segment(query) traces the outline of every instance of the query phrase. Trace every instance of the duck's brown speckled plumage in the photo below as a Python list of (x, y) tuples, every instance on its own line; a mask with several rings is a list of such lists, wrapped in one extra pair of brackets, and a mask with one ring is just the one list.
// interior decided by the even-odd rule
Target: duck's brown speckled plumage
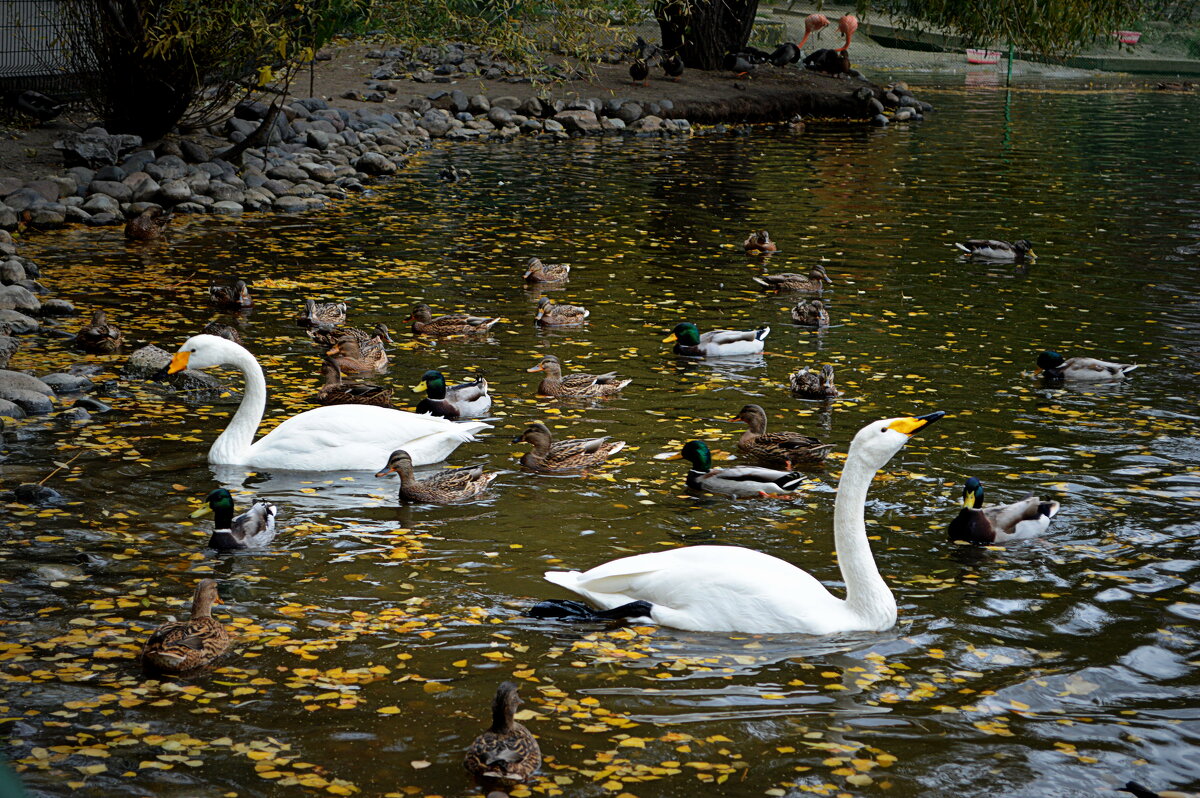
[(231, 639), (224, 626), (211, 617), (211, 606), (220, 602), (215, 579), (203, 579), (198, 584), (194, 595), (190, 620), (165, 623), (154, 632), (144, 645), (141, 657), (143, 667), (147, 672), (175, 675), (193, 673), (210, 666), (229, 649)]
[(819, 373), (811, 371), (807, 366), (792, 374), (789, 379), (791, 391), (794, 395), (805, 398), (824, 399), (832, 399), (843, 394), (834, 384), (834, 373), (832, 365), (826, 364)]
[(249, 308), (253, 303), (247, 284), (242, 280), (238, 280), (230, 285), (214, 285), (210, 287), (209, 292), (210, 301), (219, 308), (235, 310)]
[(105, 311), (101, 310), (94, 310), (90, 322), (79, 330), (73, 340), (73, 345), (82, 351), (94, 354), (112, 354), (119, 349), (123, 341), (123, 334), (115, 325), (108, 323)]
[(461, 313), (433, 317), (431, 308), (423, 302), (414, 307), (412, 312), (406, 321), (412, 321), (412, 329), (415, 334), (433, 335), (437, 336), (486, 334), (494, 325), (500, 321), (499, 317), (482, 317)]
[(497, 473), (484, 473), (482, 467), (464, 468), (446, 470), (427, 478), (418, 480), (414, 474), (412, 460), (407, 452), (401, 449), (392, 453), (386, 466), (375, 475), (379, 478), (395, 472), (400, 478), (399, 498), (403, 501), (426, 503), (447, 504), (471, 500), (483, 493), (498, 475)]
[(738, 439), (738, 450), (758, 462), (773, 466), (782, 465), (790, 469), (803, 465), (815, 465), (823, 462), (830, 451), (835, 447), (831, 444), (824, 444), (816, 438), (789, 431), (779, 432), (767, 432), (767, 416), (762, 407), (755, 404), (749, 404), (744, 406), (733, 420), (747, 422), (748, 428)]
[(174, 217), (160, 207), (155, 206), (147, 209), (137, 216), (129, 220), (124, 229), (125, 238), (132, 241), (148, 241), (160, 238), (162, 234)]
[(326, 351), (326, 355), (330, 357), (341, 371), (349, 373), (376, 372), (383, 371), (387, 366), (388, 358), (382, 338), (378, 336), (362, 342), (352, 338), (342, 338)]
[(817, 299), (808, 300), (803, 298), (791, 309), (791, 317), (796, 324), (822, 329), (829, 325), (830, 318), (827, 310), (821, 300)]
[(316, 396), (316, 403), (323, 405), (356, 404), (390, 407), (393, 393), (391, 388), (363, 383), (342, 381), (340, 368), (330, 355), (323, 356), (322, 373), (325, 383)]
[(539, 364), (527, 370), (531, 372), (542, 371), (545, 375), (538, 387), (538, 395), (561, 397), (602, 397), (615, 395), (631, 382), (631, 379), (619, 379), (615, 371), (598, 375), (579, 373), (563, 376), (560, 363), (554, 355), (546, 355)]
[(506, 681), (499, 686), (493, 702), (492, 721), (490, 728), (478, 736), (467, 750), (464, 762), (465, 769), (482, 782), (501, 783), (529, 782), (541, 765), (541, 752), (536, 740), (526, 727), (512, 718), (517, 708), (522, 703), (515, 683)]
[(347, 305), (343, 303), (319, 303), (312, 299), (305, 299), (305, 309), (296, 318), (297, 326), (309, 328), (331, 328), (345, 323), (347, 315)]
[(607, 437), (587, 439), (569, 439), (555, 442), (548, 427), (540, 421), (534, 421), (515, 441), (531, 443), (534, 448), (520, 458), (522, 465), (534, 471), (548, 472), (576, 471), (600, 464), (617, 453), (627, 444), (623, 441), (612, 441)]
[(525, 282), (535, 283), (542, 282), (549, 282), (553, 283), (564, 282), (569, 279), (570, 265), (555, 263), (548, 264), (543, 262), (538, 258), (534, 257), (528, 261), (523, 278)]

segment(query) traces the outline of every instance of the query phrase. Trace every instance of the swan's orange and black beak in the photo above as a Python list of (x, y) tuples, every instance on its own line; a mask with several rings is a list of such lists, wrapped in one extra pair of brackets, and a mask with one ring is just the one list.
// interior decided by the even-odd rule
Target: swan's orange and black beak
[(905, 417), (894, 420), (887, 428), (912, 436), (929, 425), (939, 420), (945, 416), (945, 411), (936, 411), (929, 414), (917, 417)]
[(167, 374), (174, 374), (187, 369), (190, 356), (190, 351), (178, 351), (173, 356), (167, 369)]

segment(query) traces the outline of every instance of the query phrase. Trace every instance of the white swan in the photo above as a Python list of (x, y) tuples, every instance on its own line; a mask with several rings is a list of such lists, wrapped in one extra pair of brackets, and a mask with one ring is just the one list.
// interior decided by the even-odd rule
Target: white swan
[(864, 508), (867, 491), (874, 475), (916, 432), (944, 416), (942, 410), (925, 416), (896, 418), (871, 423), (858, 432), (851, 443), (838, 489), (834, 517), (835, 548), (846, 589), (846, 599), (835, 598), (815, 577), (789, 563), (764, 553), (736, 546), (693, 546), (620, 558), (584, 572), (546, 572), (545, 578), (578, 594), (607, 611), (635, 602), (645, 602), (632, 610), (662, 625), (693, 631), (827, 634), (855, 631), (884, 631), (896, 623), (896, 601), (877, 569), (866, 534)]
[(480, 421), (457, 423), (428, 415), (365, 405), (338, 405), (321, 407), (295, 415), (255, 442), (254, 437), (266, 405), (266, 383), (262, 369), (252, 354), (241, 346), (223, 338), (203, 334), (188, 338), (173, 357), (167, 372), (176, 373), (187, 368), (202, 369), (223, 365), (239, 368), (246, 380), (242, 402), (230, 423), (209, 449), (208, 460), (212, 463), (271, 469), (323, 471), (344, 470), (376, 470), (398, 447), (408, 451), (415, 465), (426, 465), (442, 461), (462, 443), (474, 440), (473, 433), (492, 426)]

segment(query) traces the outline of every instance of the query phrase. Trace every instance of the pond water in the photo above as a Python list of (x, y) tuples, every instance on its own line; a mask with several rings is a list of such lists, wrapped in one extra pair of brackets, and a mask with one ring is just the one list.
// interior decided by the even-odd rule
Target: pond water
[[(35, 795), (466, 795), (462, 750), (485, 725), (496, 684), (516, 678), (547, 761), (533, 793), (574, 796), (797, 795), (1073, 796), (1104, 793), (1131, 778), (1159, 788), (1200, 783), (1198, 677), (1197, 389), (1200, 378), (1200, 156), (1193, 143), (1200, 112), (1193, 96), (1130, 89), (1103, 94), (1066, 84), (1003, 91), (952, 86), (919, 90), (940, 109), (922, 126), (881, 130), (828, 126), (672, 141), (521, 142), (429, 152), (376, 196), (304, 218), (186, 219), (163, 247), (127, 248), (117, 230), (77, 230), (35, 238), (25, 251), (82, 311), (105, 306), (132, 346), (149, 341), (171, 350), (210, 319), (231, 320), (205, 304), (209, 280), (249, 280), (256, 307), (237, 324), (269, 375), (268, 423), (310, 406), (320, 359), (292, 321), (304, 296), (345, 300), (360, 327), (382, 320), (398, 333), (387, 374), (401, 402), (426, 368), (441, 368), (452, 381), (483, 372), (495, 393), (494, 428), (450, 460), (502, 472), (485, 501), (454, 507), (398, 506), (395, 483), (367, 473), (256, 473), (208, 466), (205, 451), (231, 415), (234, 399), (196, 401), (152, 384), (116, 381), (122, 357), (94, 358), (114, 412), (79, 430), (33, 421), (9, 431), (5, 484), (36, 481), (72, 461), (49, 481), (69, 502), (45, 511), (6, 504), (0, 558), (0, 707), (7, 752)], [(949, 416), (910, 442), (873, 483), (866, 511), (876, 557), (901, 609), (893, 631), (828, 638), (685, 633), (663, 628), (576, 627), (522, 616), (532, 601), (568, 596), (540, 578), (549, 567), (587, 568), (614, 557), (689, 543), (741, 544), (789, 559), (840, 590), (831, 541), (833, 490), (848, 440), (868, 420), (942, 409)], [(729, 454), (742, 427), (725, 421), (751, 400), (767, 408), (773, 429), (797, 429), (836, 444), (836, 457), (796, 501), (688, 496), (682, 464), (653, 458), (696, 437)], [(186, 682), (142, 678), (135, 657), (150, 628), (185, 609), (196, 579), (217, 576), (226, 604), (218, 615), (239, 634), (235, 653), (216, 673)], [(1046, 539), (988, 550), (949, 545), (944, 531), (972, 474), (998, 503), (1036, 492), (1064, 505)], [(219, 485), (278, 504), (282, 530), (270, 551), (218, 557), (204, 548), (209, 523), (188, 516)], [(513, 436), (538, 417), (566, 436), (611, 435), (630, 443), (617, 460), (584, 476), (549, 477), (520, 472)], [(660, 339), (685, 318), (705, 328), (772, 325), (765, 357), (728, 363), (677, 361)], [(765, 271), (801, 271), (821, 260), (835, 284), (825, 297), (834, 323), (820, 334), (790, 325), (789, 298), (763, 294), (749, 278)], [(577, 404), (535, 397), (537, 357), (553, 352), (572, 370), (618, 371), (634, 383), (612, 402)], [(525, 258), (571, 262), (571, 282), (551, 296), (591, 308), (586, 328), (543, 333), (532, 324), (536, 295), (520, 285)], [(1030, 376), (1042, 348), (1144, 364), (1120, 385), (1045, 387)], [(504, 316), (489, 340), (415, 341), (402, 322), (414, 302)], [(1040, 258), (1029, 268), (962, 262), (950, 244), (987, 236), (1032, 239)], [(830, 406), (791, 398), (786, 379), (798, 366), (833, 363), (844, 396)], [(53, 339), (21, 353), (13, 367), (52, 370), (84, 359)], [(765, 226), (781, 245), (767, 265), (742, 255), (742, 238)], [(451, 160), (473, 176), (446, 187), (435, 176)]]

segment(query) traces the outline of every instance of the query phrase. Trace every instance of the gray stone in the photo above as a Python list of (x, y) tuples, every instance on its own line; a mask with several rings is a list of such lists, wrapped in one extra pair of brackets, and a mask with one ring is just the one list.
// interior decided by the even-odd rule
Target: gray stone
[(146, 164), (143, 170), (148, 174), (161, 183), (167, 180), (184, 178), (188, 173), (188, 165), (179, 156), (171, 155), (163, 155), (151, 163)]
[(490, 110), (491, 104), (487, 97), (482, 94), (476, 94), (469, 98), (467, 110), (475, 114), (486, 113)]
[(332, 168), (323, 164), (307, 163), (299, 164), (303, 170), (308, 174), (311, 179), (323, 184), (333, 183), (337, 176)]
[(65, 426), (72, 426), (91, 422), (91, 416), (86, 409), (79, 407), (73, 407), (57, 414), (55, 417), (56, 422)]
[(522, 104), (521, 100), (514, 96), (505, 95), (500, 97), (492, 98), (491, 103), (492, 107), (502, 107), (512, 111), (518, 110)]
[(241, 204), (235, 201), (223, 200), (214, 203), (209, 210), (212, 214), (232, 216), (239, 216), (243, 214), (244, 210)]
[(30, 221), (33, 226), (40, 229), (47, 229), (62, 226), (66, 220), (65, 206), (55, 205), (33, 209)]
[(0, 282), (7, 286), (20, 281), (26, 279), (26, 272), (21, 262), (15, 259), (10, 259), (0, 265)]
[(119, 162), (122, 155), (140, 146), (142, 142), (140, 137), (130, 134), (109, 135), (103, 128), (92, 128), (82, 133), (73, 132), (65, 134), (62, 139), (54, 142), (53, 146), (62, 152), (66, 165), (71, 166), (79, 165), (93, 167), (105, 164), (115, 164)]
[(93, 215), (105, 213), (115, 215), (120, 213), (120, 208), (117, 200), (103, 193), (96, 193), (88, 197), (82, 206), (82, 209)]
[(526, 121), (520, 124), (520, 130), (526, 134), (539, 133), (543, 130), (543, 125), (541, 121), (537, 119), (527, 119)]
[(617, 132), (625, 130), (626, 126), (622, 119), (614, 117), (602, 117), (600, 120), (602, 130), (609, 132)]
[(0, 369), (6, 369), (11, 359), (19, 349), (20, 345), (17, 339), (10, 336), (4, 336), (0, 335)]
[(96, 170), (93, 179), (94, 180), (122, 182), (128, 174), (124, 168), (116, 165), (105, 165)]
[(46, 203), (45, 198), (37, 192), (23, 187), (5, 197), (5, 205), (15, 211), (21, 211), (40, 207)]
[(43, 415), (53, 411), (53, 403), (49, 395), (34, 391), (9, 386), (0, 378), (0, 399), (5, 399), (16, 404), (28, 415)]
[(23, 288), (35, 295), (40, 295), (49, 293), (49, 289), (37, 281), (29, 279), (26, 279), (13, 284)]
[(623, 103), (616, 114), (616, 118), (620, 119), (628, 125), (633, 123), (642, 118), (644, 112), (642, 106), (638, 103), (630, 101)]
[(872, 115), (883, 113), (885, 109), (883, 103), (878, 98), (871, 96), (867, 102), (867, 107)]
[(340, 137), (335, 140), (335, 133), (327, 132), (322, 130), (310, 129), (305, 134), (305, 139), (307, 146), (322, 151), (330, 149), (337, 143), (341, 143)]
[(75, 308), (71, 302), (67, 300), (59, 298), (51, 298), (41, 302), (41, 316), (65, 316), (74, 315), (76, 312)]
[(593, 134), (601, 132), (600, 122), (593, 110), (570, 109), (559, 112), (555, 115), (554, 119), (562, 124), (565, 129), (571, 132), (577, 132), (587, 134)]
[(431, 109), (425, 113), (416, 124), (427, 131), (431, 137), (443, 137), (451, 128), (450, 120), (448, 116), (445, 112), (438, 109)]
[(207, 147), (197, 142), (188, 139), (184, 139), (179, 142), (180, 149), (183, 160), (189, 163), (200, 163), (209, 161), (212, 156), (211, 150)]
[(630, 129), (639, 133), (655, 133), (660, 132), (663, 128), (663, 119), (654, 115), (647, 115), (630, 125)]
[(64, 217), (67, 222), (74, 223), (89, 223), (93, 216), (78, 205), (66, 206), (64, 213)]
[(251, 120), (255, 121), (264, 119), (269, 111), (269, 106), (265, 103), (249, 100), (245, 100), (235, 105), (234, 112), (235, 117), (241, 120)]
[(84, 393), (90, 391), (94, 386), (92, 382), (88, 377), (60, 372), (56, 372), (42, 376), (41, 381), (52, 389), (57, 396), (66, 393)]
[(58, 491), (40, 484), (26, 483), (18, 486), (14, 489), (13, 494), (15, 500), (21, 504), (43, 506), (62, 503), (65, 499)]
[(353, 165), (357, 171), (376, 176), (394, 174), (397, 168), (394, 163), (381, 153), (377, 152), (367, 152), (355, 160)]
[(512, 122), (513, 112), (501, 106), (495, 106), (488, 111), (486, 117), (489, 122), (498, 127), (502, 127)]
[(145, 172), (137, 172), (130, 174), (123, 182), (131, 189), (133, 202), (151, 202), (157, 199), (161, 189), (160, 185), (155, 179)]
[(277, 211), (285, 213), (298, 213), (307, 209), (307, 204), (303, 198), (289, 195), (277, 197), (273, 202), (273, 206)]
[(47, 202), (53, 203), (57, 202), (62, 195), (59, 184), (53, 181), (44, 179), (40, 180), (36, 180), (26, 183), (25, 188), (33, 191), (40, 195)]
[(48, 384), (38, 378), (20, 371), (0, 369), (0, 388), (10, 388), (24, 390), (49, 396), (53, 395), (54, 391)]
[(207, 194), (218, 204), (224, 202), (241, 203), (244, 198), (244, 192), (238, 188), (222, 181), (214, 181), (210, 184)]
[(872, 125), (880, 127), (884, 127), (888, 125), (889, 121), (887, 117), (883, 114), (876, 114), (871, 120)]
[(22, 408), (15, 403), (6, 399), (0, 399), (0, 417), (19, 419), (25, 418), (26, 414)]
[(292, 163), (284, 163), (269, 168), (266, 173), (269, 178), (292, 181), (300, 181), (307, 178), (307, 174), (299, 167)]
[(111, 197), (119, 202), (128, 202), (132, 201), (132, 190), (121, 182), (111, 181), (97, 180), (92, 182), (88, 188), (88, 194), (100, 193)]
[(542, 124), (543, 130), (548, 133), (565, 133), (565, 129), (561, 122), (554, 119), (546, 119)]
[(24, 183), (19, 178), (13, 177), (0, 177), (0, 197), (5, 197), (19, 190), (24, 187)]
[(29, 314), (37, 314), (40, 310), (41, 304), (37, 297), (27, 289), (19, 285), (12, 285), (0, 286), (0, 309), (14, 310)]
[(451, 106), (455, 112), (467, 112), (470, 106), (470, 102), (466, 94), (459, 89), (455, 89), (450, 92)]
[(195, 202), (189, 200), (178, 204), (172, 209), (174, 213), (183, 214), (202, 214), (207, 213), (207, 208), (203, 203)]
[(160, 201), (168, 205), (174, 205), (178, 203), (186, 201), (192, 194), (192, 189), (185, 181), (176, 179), (167, 181), (161, 185), (158, 198)]

